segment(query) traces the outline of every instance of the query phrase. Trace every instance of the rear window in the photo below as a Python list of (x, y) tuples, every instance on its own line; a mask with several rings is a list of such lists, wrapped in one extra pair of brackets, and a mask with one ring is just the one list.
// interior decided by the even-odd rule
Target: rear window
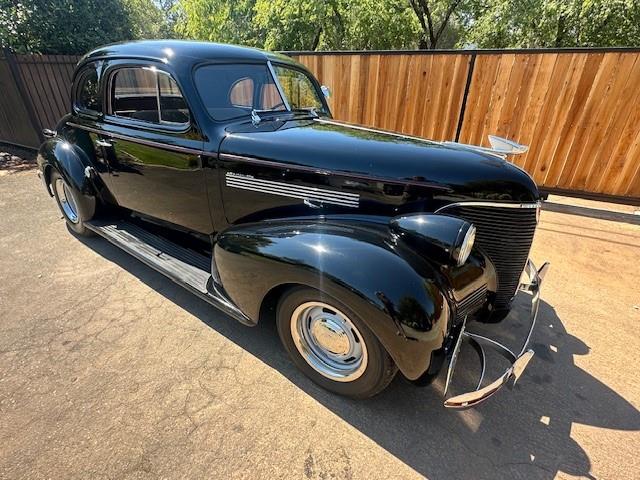
[(84, 69), (79, 75), (77, 83), (76, 96), (74, 104), (77, 110), (88, 112), (99, 113), (101, 110), (100, 94), (99, 90), (97, 69), (95, 64), (91, 64)]
[(217, 65), (206, 65), (197, 69), (194, 76), (196, 87), (209, 114), (213, 119), (223, 121), (251, 114), (251, 109), (260, 110), (284, 110), (285, 106), (269, 71), (267, 66), (263, 64), (219, 64)]
[(181, 125), (189, 122), (189, 113), (186, 103), (176, 82), (168, 73), (151, 67), (136, 67), (134, 68), (124, 68), (116, 71), (113, 78), (111, 104), (113, 115), (151, 123), (160, 124)]

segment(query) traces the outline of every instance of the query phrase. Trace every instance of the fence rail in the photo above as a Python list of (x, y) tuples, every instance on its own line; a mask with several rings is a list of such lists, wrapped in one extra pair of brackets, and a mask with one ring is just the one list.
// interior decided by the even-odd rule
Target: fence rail
[[(529, 172), (543, 189), (581, 195), (606, 196), (640, 204), (640, 50), (634, 49), (585, 50), (554, 50), (410, 52), (290, 52), (291, 56), (307, 66), (334, 93), (330, 102), (335, 118), (438, 140), (451, 140), (486, 145), (487, 134), (497, 134), (531, 146), (528, 153), (514, 158), (515, 163)], [(71, 77), (78, 56), (15, 55), (5, 50), (0, 55), (0, 141), (34, 147), (41, 141), (41, 129), (54, 127), (58, 119), (69, 110)]]

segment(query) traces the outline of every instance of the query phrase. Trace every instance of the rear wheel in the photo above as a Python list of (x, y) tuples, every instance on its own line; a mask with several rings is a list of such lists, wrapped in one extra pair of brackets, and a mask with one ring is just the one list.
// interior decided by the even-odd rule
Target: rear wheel
[(85, 222), (90, 220), (93, 216), (95, 212), (96, 201), (94, 197), (85, 195), (80, 192), (65, 181), (58, 171), (54, 170), (51, 175), (50, 180), (55, 199), (70, 229), (79, 235), (90, 236), (94, 233), (85, 227)]
[(390, 383), (397, 371), (395, 364), (380, 342), (364, 323), (346, 305), (316, 290), (304, 287), (290, 290), (279, 302), (277, 314), (278, 331), (283, 344), (296, 366), (315, 382), (326, 389), (339, 394), (356, 398), (367, 398), (380, 392)]

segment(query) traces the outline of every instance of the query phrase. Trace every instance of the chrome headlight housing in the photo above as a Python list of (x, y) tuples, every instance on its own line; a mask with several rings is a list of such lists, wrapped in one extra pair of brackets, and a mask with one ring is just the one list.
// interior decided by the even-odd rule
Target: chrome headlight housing
[(476, 229), (472, 224), (460, 218), (440, 214), (420, 213), (403, 215), (392, 218), (390, 222), (390, 229), (400, 240), (412, 246), (421, 253), (431, 258), (453, 266), (461, 266), (467, 261), (470, 255), (475, 241)]
[[(457, 266), (463, 265), (468, 259), (473, 247), (475, 241), (476, 233), (476, 229), (474, 225), (468, 223), (461, 228), (462, 241), (460, 242), (460, 246), (456, 248), (453, 253), (453, 257), (456, 262)], [(466, 231), (467, 232), (463, 232), (465, 226), (467, 226)]]

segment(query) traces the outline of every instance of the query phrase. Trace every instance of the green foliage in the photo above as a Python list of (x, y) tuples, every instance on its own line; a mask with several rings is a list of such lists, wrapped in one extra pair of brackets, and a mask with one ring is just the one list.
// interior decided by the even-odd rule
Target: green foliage
[(355, 50), (370, 49), (408, 49), (415, 48), (419, 37), (420, 27), (418, 21), (406, 0), (363, 0), (351, 3), (346, 10), (347, 24), (345, 41), (347, 48)]
[(213, 0), (179, 0), (176, 6), (180, 19), (177, 23), (176, 30), (180, 36), (193, 39), (253, 46), (264, 46), (263, 34), (254, 21), (254, 10), (255, 0), (239, 0), (235, 1)]
[(246, 45), (276, 50), (383, 49), (476, 47), (483, 48), (603, 46), (637, 46), (640, 42), (640, 0), (236, 0), (0, 0), (0, 43), (20, 52), (63, 53), (83, 53), (99, 45), (129, 39), (180, 37)]
[(136, 39), (144, 39), (167, 38), (174, 36), (174, 27), (171, 23), (171, 18), (169, 15), (174, 2), (159, 2), (152, 0), (121, 0), (125, 11), (127, 13), (131, 31), (131, 38)]
[(459, 18), (464, 18), (468, 1), (462, 0), (408, 0), (421, 28), (421, 32), (419, 38), (419, 48), (423, 49), (452, 48), (456, 42), (460, 34), (460, 23)]
[(322, 0), (318, 1), (300, 0), (245, 0), (233, 3), (221, 0), (179, 0), (177, 5), (182, 21), (177, 28), (180, 35), (190, 38), (247, 45), (277, 50), (359, 49), (411, 48), (416, 45), (419, 26), (406, 0)]
[(524, 48), (545, 47), (572, 47), (637, 46), (640, 39), (640, 2), (636, 0), (529, 0), (525, 2), (518, 0), (481, 0), (471, 4), (465, 27), (465, 37), (461, 43), (471, 43), (479, 47), (494, 48), (520, 47)]
[(325, 48), (340, 48), (345, 26), (341, 11), (341, 0), (316, 1), (300, 0), (257, 0), (255, 7), (255, 22), (265, 33), (264, 47), (269, 49), (314, 50), (321, 46)]
[(26, 52), (52, 54), (74, 54), (83, 53), (97, 46), (118, 41), (140, 38), (153, 38), (165, 35), (168, 31), (163, 31), (165, 17), (153, 0), (0, 0), (0, 42), (3, 47), (9, 47), (18, 52)]

